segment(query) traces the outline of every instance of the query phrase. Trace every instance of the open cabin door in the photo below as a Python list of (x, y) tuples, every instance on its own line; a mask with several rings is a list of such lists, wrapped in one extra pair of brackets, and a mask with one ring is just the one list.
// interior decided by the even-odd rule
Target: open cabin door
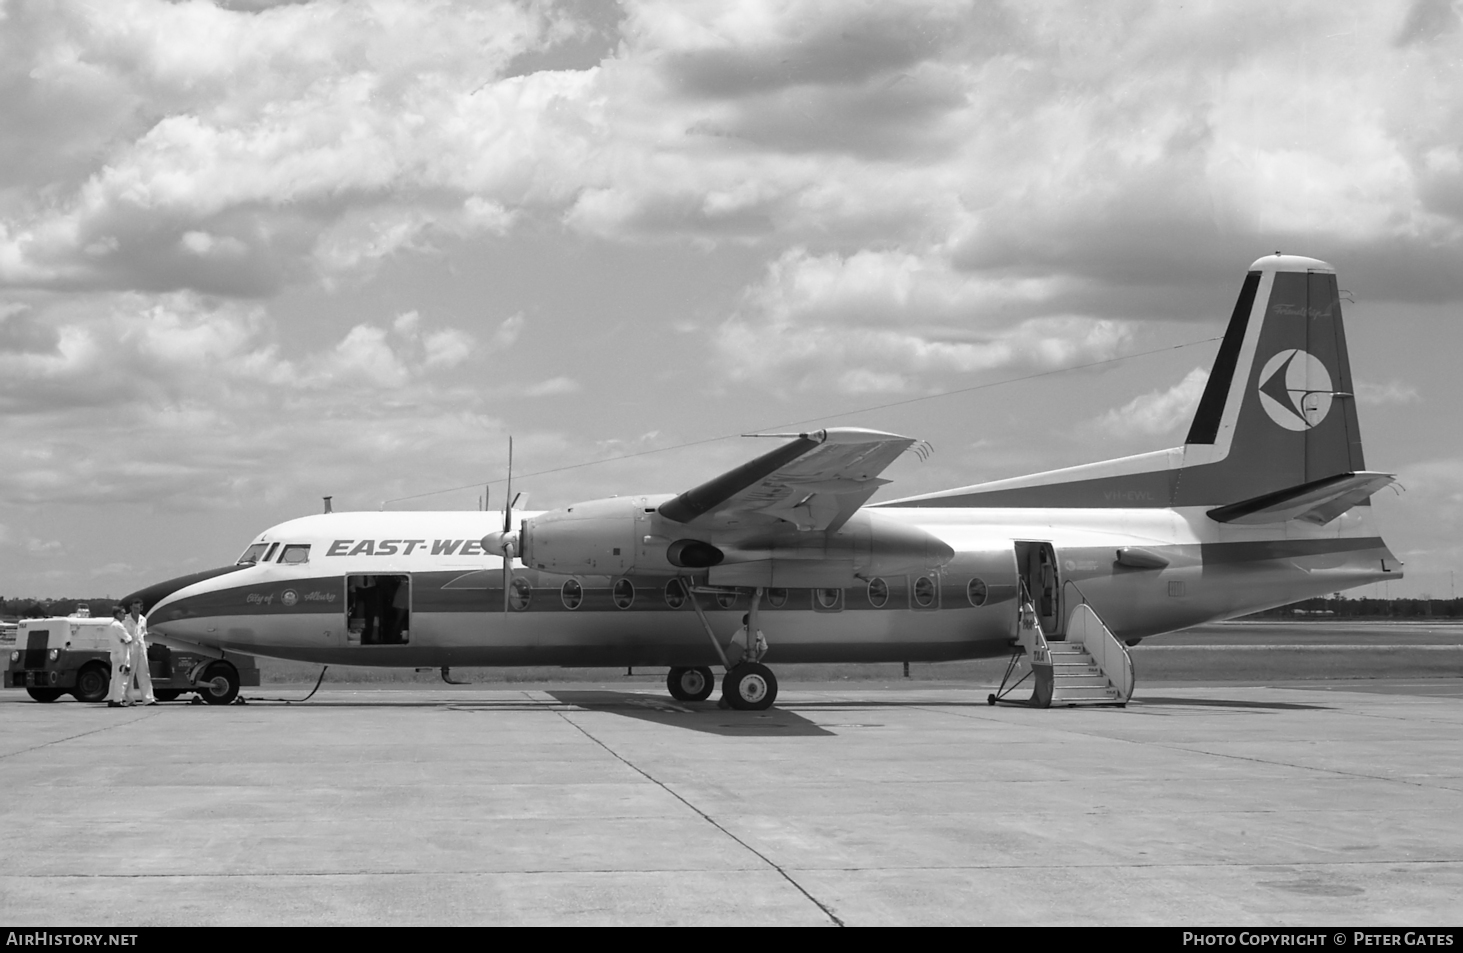
[(1023, 582), (1033, 601), (1043, 633), (1048, 639), (1065, 637), (1065, 630), (1061, 602), (1062, 591), (1056, 554), (1052, 543), (1037, 541), (1018, 541), (1014, 544), (1019, 579)]
[(411, 594), (410, 576), (406, 574), (369, 574), (346, 576), (346, 644), (375, 645), (397, 645), (408, 644), (410, 640), (410, 622)]

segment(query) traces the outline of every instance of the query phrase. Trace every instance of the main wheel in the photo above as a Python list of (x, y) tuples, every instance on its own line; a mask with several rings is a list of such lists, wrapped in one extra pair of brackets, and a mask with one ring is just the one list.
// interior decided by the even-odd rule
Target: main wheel
[(60, 688), (40, 687), (28, 687), (27, 692), (35, 701), (45, 703), (54, 702), (64, 694), (65, 690)]
[(72, 694), (78, 701), (92, 703), (103, 701), (107, 696), (110, 686), (110, 668), (99, 662), (92, 662), (87, 664), (79, 671), (76, 684)]
[(182, 693), (180, 690), (172, 689), (155, 689), (155, 697), (158, 701), (167, 702), (173, 701), (180, 697)]
[(702, 701), (709, 697), (713, 690), (715, 682), (711, 669), (704, 667), (694, 668), (672, 668), (667, 678), (668, 689), (673, 698), (682, 701)]
[(213, 705), (227, 705), (234, 701), (238, 694), (240, 686), (240, 678), (234, 666), (226, 661), (217, 661), (208, 666), (198, 688), (199, 696), (206, 702)]
[(759, 663), (742, 663), (729, 670), (723, 678), (722, 686), (723, 696), (732, 708), (739, 710), (764, 710), (771, 707), (777, 696), (777, 680), (770, 669)]

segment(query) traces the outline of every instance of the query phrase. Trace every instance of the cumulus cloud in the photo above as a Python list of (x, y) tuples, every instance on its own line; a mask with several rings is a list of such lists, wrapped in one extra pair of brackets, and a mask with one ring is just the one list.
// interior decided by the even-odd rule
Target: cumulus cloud
[(530, 386), (523, 392), (530, 397), (542, 397), (566, 395), (580, 392), (583, 388), (578, 382), (571, 378), (563, 376), (558, 376)]
[(974, 373), (1014, 365), (1048, 368), (1114, 356), (1131, 331), (1120, 322), (1065, 313), (1010, 322), (1007, 318), (1050, 299), (1059, 284), (1050, 280), (1010, 277), (983, 279), (958, 272), (936, 254), (865, 252), (816, 256), (796, 247), (771, 264), (763, 282), (749, 290), (743, 313), (717, 330), (716, 344), (733, 377), (794, 381), (799, 388), (828, 385), (844, 393), (900, 393), (928, 387), (933, 373)]
[[(322, 2), (249, 10), (145, 0), (122, 8), (70, 3), (18, 6), (9, 11), (0, 83), (0, 119), (9, 131), (0, 164), (27, 185), (46, 185), (47, 197), (13, 188), (0, 192), (0, 282), (56, 287), (190, 287), (227, 293), (264, 294), (314, 266), (334, 271), (428, 242), (422, 235), (434, 227), (455, 233), (502, 228), (509, 216), (495, 199), (476, 190), (498, 187), (520, 199), (528, 179), (511, 166), (527, 158), (524, 137), (511, 131), (546, 125), (539, 114), (553, 94), (553, 76), (498, 81), (514, 55), (555, 42), (563, 13), (552, 5), (422, 3), (382, 0), (366, 3)], [(200, 258), (229, 260), (227, 274), (193, 269)], [(46, 153), (76, 158), (40, 168), (25, 156)], [(93, 129), (97, 112), (109, 119), (100, 138)], [(406, 196), (427, 201), (402, 208)]]
[[(76, 501), (121, 502), (167, 499), (172, 506), (235, 506), (240, 494), (276, 495), (323, 473), (380, 472), (384, 460), (400, 465), (447, 451), (498, 426), (479, 409), (482, 397), (452, 370), (465, 368), (480, 347), (475, 334), (406, 312), (386, 324), (358, 323), (322, 348), (283, 347), (281, 330), (262, 307), (179, 292), (158, 296), (120, 295), (97, 310), (51, 314), (58, 327), (56, 349), (42, 353), (0, 351), (0, 408), (17, 449), (0, 475), (0, 494), (19, 504)], [(517, 315), (504, 324), (522, 326)]]
[(41, 353), (54, 352), (59, 342), (59, 337), (54, 330), (38, 320), (29, 306), (18, 304), (0, 305), (0, 351), (20, 353)]
[[(989, 4), (627, 2), (613, 54), (586, 68), (520, 72), (526, 58), (604, 30), (563, 5), (321, 1), (255, 9), (149, 1), (126, 8), (28, 4), (11, 12), (0, 87), (0, 118), (11, 131), (0, 162), (19, 186), (0, 190), (0, 282), (53, 287), (180, 288), (259, 296), (301, 280), (335, 281), (399, 254), (433, 252), (447, 239), (508, 232), (520, 221), (543, 216), (617, 240), (672, 235), (856, 251), (891, 242), (910, 253), (941, 247), (955, 266), (984, 280), (1026, 276), (1064, 284), (1063, 308), (1115, 318), (1158, 316), (1159, 302), (1123, 315), (1121, 288), (1134, 279), (1181, 288), (1219, 259), (1243, 262), (1277, 243), (1332, 257), (1417, 263), (1418, 279), (1375, 285), (1371, 297), (1459, 294), (1455, 270), (1433, 268), (1460, 239), (1463, 183), (1454, 131), (1463, 120), (1456, 10), (1432, 2), (1349, 11), (1347, 31), (1316, 33), (1330, 8), (1229, 5), (1198, 12), (1137, 3), (1119, 12), (1076, 3), (1033, 10)], [(1293, 54), (1297, 35), (1316, 44), (1301, 70)], [(1401, 80), (1426, 74), (1423, 90)]]
[(1409, 404), (1419, 402), (1422, 398), (1416, 386), (1396, 381), (1391, 381), (1384, 384), (1375, 384), (1362, 381), (1355, 384), (1358, 402), (1365, 405), (1376, 406), (1395, 404)]
[(1196, 366), (1177, 384), (1166, 390), (1156, 390), (1135, 398), (1123, 406), (1109, 411), (1097, 419), (1097, 426), (1108, 433), (1123, 438), (1138, 436), (1155, 436), (1176, 432), (1191, 421), (1208, 379), (1208, 369)]

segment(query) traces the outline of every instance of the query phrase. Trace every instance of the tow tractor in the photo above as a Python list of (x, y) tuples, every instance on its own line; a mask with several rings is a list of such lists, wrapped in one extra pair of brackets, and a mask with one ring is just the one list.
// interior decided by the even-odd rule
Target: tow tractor
[[(69, 693), (82, 702), (100, 702), (106, 698), (111, 678), (110, 648), (113, 637), (109, 630), (112, 620), (77, 616), (21, 620), (14, 648), (9, 653), (4, 688), (23, 688), (37, 702), (52, 702)], [(181, 650), (150, 641), (147, 655), (155, 696), (160, 701), (172, 701), (191, 691), (210, 704), (225, 705), (234, 701), (241, 687), (260, 685), (260, 674), (253, 657), (226, 652), (213, 656), (200, 651)]]

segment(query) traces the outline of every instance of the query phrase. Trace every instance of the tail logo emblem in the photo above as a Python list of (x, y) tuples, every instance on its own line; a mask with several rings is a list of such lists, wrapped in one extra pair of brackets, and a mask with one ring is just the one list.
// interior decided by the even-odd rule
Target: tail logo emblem
[(1260, 374), (1258, 392), (1261, 405), (1275, 423), (1289, 431), (1304, 431), (1319, 425), (1326, 417), (1331, 407), (1334, 391), (1331, 376), (1323, 363), (1313, 355), (1300, 349), (1288, 349), (1275, 354), (1264, 366)]

